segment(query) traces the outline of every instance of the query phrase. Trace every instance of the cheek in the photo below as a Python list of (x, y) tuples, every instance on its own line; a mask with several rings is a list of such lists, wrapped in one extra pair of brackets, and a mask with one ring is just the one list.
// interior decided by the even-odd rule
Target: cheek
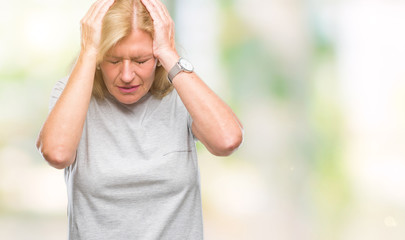
[(115, 76), (116, 74), (114, 69), (106, 67), (101, 67), (101, 71), (102, 73), (103, 79), (106, 85), (111, 82), (115, 79)]
[(153, 83), (153, 82), (155, 78), (155, 69), (152, 70), (143, 72), (139, 72), (138, 75), (144, 82)]
[(155, 68), (149, 75), (149, 76), (152, 80), (152, 82), (155, 78), (155, 72), (156, 74)]

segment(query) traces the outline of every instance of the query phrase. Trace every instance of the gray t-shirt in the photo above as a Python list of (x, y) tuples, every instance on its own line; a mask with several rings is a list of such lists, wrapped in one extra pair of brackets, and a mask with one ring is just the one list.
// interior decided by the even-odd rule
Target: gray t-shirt
[[(148, 93), (135, 104), (127, 105), (121, 104), (111, 96), (103, 100), (91, 99), (75, 162), (64, 170), (68, 196), (69, 240), (164, 240), (198, 240), (203, 238), (202, 214), (199, 173), (194, 137), (191, 130), (191, 118), (176, 91), (174, 90), (161, 100)], [(50, 109), (54, 106), (66, 84), (67, 77), (56, 84), (51, 96)]]

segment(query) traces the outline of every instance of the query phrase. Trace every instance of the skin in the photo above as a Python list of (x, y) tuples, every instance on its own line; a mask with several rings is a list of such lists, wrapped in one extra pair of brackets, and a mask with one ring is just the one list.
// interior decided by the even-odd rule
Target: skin
[(109, 51), (100, 66), (105, 84), (110, 94), (116, 98), (120, 103), (129, 104), (135, 103), (149, 91), (155, 78), (156, 60), (153, 54), (152, 43), (152, 37), (147, 33), (138, 29), (134, 29), (131, 34), (119, 42), (114, 48)]
[[(91, 96), (96, 64), (97, 50), (100, 44), (102, 20), (114, 0), (98, 0), (91, 7), (81, 21), (81, 52), (65, 88), (55, 106), (49, 115), (42, 128), (37, 141), (37, 147), (51, 166), (62, 169), (72, 164), (75, 158)], [(154, 39), (145, 33), (135, 28), (132, 33), (117, 44), (107, 55), (100, 65), (104, 80), (109, 91), (117, 100), (124, 104), (130, 104), (135, 103), (149, 91), (154, 78), (156, 63), (160, 62), (167, 72), (171, 69), (179, 59), (174, 40), (174, 23), (165, 6), (159, 0), (142, 0), (153, 20), (155, 31)], [(243, 139), (242, 125), (233, 112), (195, 73), (182, 72), (174, 77), (173, 84), (193, 120), (192, 129), (193, 133), (206, 147), (213, 155), (225, 156), (230, 154), (239, 147)]]
[[(229, 106), (228, 106), (201, 80), (195, 72), (190, 73), (184, 72), (180, 72), (173, 80), (173, 85), (193, 119), (192, 129), (193, 133), (205, 146), (212, 154), (219, 156), (225, 156), (230, 155), (233, 151), (239, 147), (243, 140), (243, 128), (240, 122)], [(179, 56), (175, 48), (174, 33), (174, 23), (164, 4), (157, 0), (142, 0), (142, 2), (148, 10), (153, 20), (156, 36), (153, 42), (153, 49), (155, 57), (161, 62), (164, 68), (168, 71), (173, 67), (178, 60)]]

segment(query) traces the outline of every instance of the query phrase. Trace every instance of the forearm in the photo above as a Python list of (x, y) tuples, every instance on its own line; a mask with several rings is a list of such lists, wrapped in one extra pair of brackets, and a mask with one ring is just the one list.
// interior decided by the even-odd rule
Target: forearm
[(76, 64), (70, 76), (66, 86), (56, 104), (50, 113), (44, 124), (38, 137), (37, 146), (44, 157), (51, 165), (57, 168), (63, 168), (70, 165), (74, 161), (77, 147), (81, 137), (83, 128), (91, 96), (95, 70), (96, 66), (96, 58), (95, 54), (81, 52)]
[(190, 114), (193, 120), (193, 132), (197, 137), (207, 148), (210, 152), (216, 155), (228, 155), (242, 143), (242, 127), (239, 121), (229, 106), (222, 101), (195, 73), (181, 73), (174, 79), (173, 84)]
[[(228, 155), (241, 144), (243, 136), (241, 124), (232, 111), (195, 73), (180, 72), (173, 78), (173, 84), (188, 111), (193, 119), (192, 130), (195, 136), (215, 155)], [(174, 23), (166, 7), (159, 1), (141, 0), (149, 12), (153, 20), (155, 32), (153, 43), (154, 56), (158, 59), (168, 73), (179, 59), (175, 46), (174, 35)]]
[[(207, 148), (210, 152), (216, 155), (228, 155), (241, 144), (243, 136), (241, 123), (228, 105), (221, 100), (199, 77), (196, 73), (192, 73), (180, 72), (173, 80), (173, 84), (175, 88), (190, 114), (193, 120), (193, 132), (196, 136)], [(165, 56), (161, 57), (163, 66), (169, 70), (176, 63), (179, 58), (177, 54), (173, 53)]]

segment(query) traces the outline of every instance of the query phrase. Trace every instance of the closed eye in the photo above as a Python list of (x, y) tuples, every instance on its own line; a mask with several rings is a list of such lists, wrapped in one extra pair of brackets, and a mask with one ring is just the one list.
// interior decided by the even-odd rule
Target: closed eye
[(147, 63), (150, 60), (154, 58), (147, 56), (149, 57), (143, 57), (131, 58), (132, 62), (133, 62), (140, 65)]
[(142, 61), (136, 60), (132, 60), (138, 64), (144, 64), (145, 63), (150, 59)]

